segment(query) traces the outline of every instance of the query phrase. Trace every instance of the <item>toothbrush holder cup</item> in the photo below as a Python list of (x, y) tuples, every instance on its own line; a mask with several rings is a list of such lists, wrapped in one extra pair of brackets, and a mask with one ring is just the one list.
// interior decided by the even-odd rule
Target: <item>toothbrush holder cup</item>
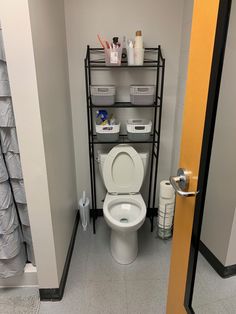
[(121, 65), (122, 51), (122, 46), (118, 47), (106, 49), (106, 47), (104, 51), (105, 53), (105, 64), (108, 66), (119, 66)]

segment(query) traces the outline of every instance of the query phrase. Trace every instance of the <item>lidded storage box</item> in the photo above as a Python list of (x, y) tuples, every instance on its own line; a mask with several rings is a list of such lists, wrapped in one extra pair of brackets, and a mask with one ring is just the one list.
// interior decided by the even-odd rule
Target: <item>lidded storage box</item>
[(116, 89), (114, 85), (91, 85), (90, 87), (92, 104), (95, 105), (112, 105), (115, 103), (115, 99)]
[(127, 135), (129, 140), (134, 141), (146, 141), (150, 139), (151, 132), (152, 128), (152, 121), (147, 119), (129, 119), (126, 126), (127, 128)]
[(120, 124), (121, 123), (117, 123), (112, 125), (105, 124), (107, 125), (96, 125), (96, 132), (98, 141), (107, 142), (114, 142), (119, 140)]
[(131, 85), (130, 88), (130, 98), (131, 104), (138, 105), (150, 105), (154, 104), (155, 98), (155, 86), (153, 85)]

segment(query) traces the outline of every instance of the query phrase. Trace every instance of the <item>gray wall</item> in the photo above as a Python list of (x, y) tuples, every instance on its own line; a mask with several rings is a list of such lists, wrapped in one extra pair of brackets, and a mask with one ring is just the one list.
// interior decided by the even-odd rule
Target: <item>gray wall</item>
[[(166, 59), (166, 70), (164, 94), (164, 105), (161, 143), (159, 180), (169, 177), (171, 170), (174, 124), (178, 77), (183, 7), (184, 1), (160, 0), (134, 1), (122, 1), (108, 0), (96, 1), (74, 0), (65, 0), (67, 39), (68, 47), (69, 69), (73, 123), (76, 162), (77, 182), (77, 190), (78, 196), (81, 196), (82, 190), (90, 191), (89, 180), (89, 171), (88, 148), (85, 92), (84, 69), (83, 61), (86, 51), (86, 45), (89, 44), (94, 47), (99, 46), (99, 43), (96, 37), (98, 33), (110, 40), (115, 34), (122, 38), (123, 34), (130, 38), (134, 38), (136, 29), (142, 29), (144, 36), (144, 43), (146, 47), (161, 44), (163, 48), (163, 52)], [(151, 82), (151, 78), (147, 72), (140, 74), (138, 71), (131, 70), (118, 73), (116, 82), (113, 75), (96, 75), (95, 79), (97, 83), (113, 82), (122, 86), (123, 95), (127, 95), (127, 91), (124, 86), (137, 82)], [(148, 110), (129, 110), (119, 110), (118, 117), (125, 121), (129, 115), (135, 118), (139, 116), (148, 116)], [(102, 184), (99, 184), (98, 199), (100, 201), (104, 198), (105, 190)], [(145, 150), (144, 144), (140, 149)]]
[(235, 143), (236, 125), (235, 121), (236, 113), (236, 107), (235, 103), (236, 95), (235, 81), (236, 67), (236, 43), (235, 39), (236, 19), (236, 4), (233, 0), (226, 50), (219, 100), (216, 124), (210, 168), (206, 199), (201, 238), (202, 241), (221, 262), (225, 266), (236, 264), (236, 252), (235, 248), (236, 234), (236, 217), (235, 213), (236, 203), (235, 183), (236, 173), (236, 147)]

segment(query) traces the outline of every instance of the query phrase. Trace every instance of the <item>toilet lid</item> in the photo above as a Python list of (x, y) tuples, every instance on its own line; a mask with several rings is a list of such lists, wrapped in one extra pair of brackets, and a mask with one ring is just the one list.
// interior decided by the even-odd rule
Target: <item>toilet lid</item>
[(131, 193), (137, 193), (140, 189), (143, 181), (144, 175), (144, 168), (142, 160), (140, 156), (134, 148), (130, 146), (120, 145), (113, 148), (108, 154), (104, 164), (103, 172), (104, 182), (108, 192), (111, 193), (122, 193), (126, 194)]

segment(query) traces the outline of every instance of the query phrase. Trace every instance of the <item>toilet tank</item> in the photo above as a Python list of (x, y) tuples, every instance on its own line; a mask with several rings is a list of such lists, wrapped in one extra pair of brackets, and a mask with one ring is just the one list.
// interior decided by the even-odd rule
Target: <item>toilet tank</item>
[[(100, 174), (103, 180), (103, 168), (105, 160), (107, 156), (108, 155), (100, 152), (98, 152), (98, 156), (99, 170)], [(145, 153), (139, 153), (140, 156), (144, 167), (144, 179), (145, 177), (147, 172), (149, 157), (149, 153), (147, 152)]]

